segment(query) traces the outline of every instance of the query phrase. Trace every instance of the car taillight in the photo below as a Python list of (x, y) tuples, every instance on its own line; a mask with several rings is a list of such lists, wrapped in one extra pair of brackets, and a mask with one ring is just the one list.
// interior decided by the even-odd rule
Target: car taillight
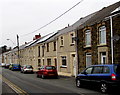
[(116, 80), (116, 75), (115, 74), (111, 74), (111, 76), (112, 80)]

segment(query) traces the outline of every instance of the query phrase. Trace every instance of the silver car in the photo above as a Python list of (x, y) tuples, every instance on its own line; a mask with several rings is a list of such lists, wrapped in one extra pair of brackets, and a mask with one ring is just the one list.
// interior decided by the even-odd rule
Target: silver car
[(33, 69), (32, 65), (25, 65), (21, 66), (21, 73), (33, 73)]

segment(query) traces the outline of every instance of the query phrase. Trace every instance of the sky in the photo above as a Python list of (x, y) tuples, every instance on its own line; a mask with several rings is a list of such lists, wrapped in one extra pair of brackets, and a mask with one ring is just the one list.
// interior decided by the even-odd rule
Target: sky
[(24, 44), (26, 42), (32, 41), (34, 36), (34, 35), (38, 35), (40, 32), (41, 36), (43, 36), (50, 33), (54, 32), (63, 28), (74, 23), (82, 17), (86, 16), (101, 9), (119, 1), (120, 0), (82, 0), (83, 1), (82, 2), (67, 13), (60, 18), (55, 21), (47, 26), (35, 32), (32, 31), (34, 31), (45, 25), (59, 16), (72, 7), (76, 4), (81, 1), (81, 0), (0, 0), (0, 46), (7, 45), (8, 47), (12, 47), (12, 48), (17, 45), (17, 35), (19, 35), (19, 39), (20, 45)]

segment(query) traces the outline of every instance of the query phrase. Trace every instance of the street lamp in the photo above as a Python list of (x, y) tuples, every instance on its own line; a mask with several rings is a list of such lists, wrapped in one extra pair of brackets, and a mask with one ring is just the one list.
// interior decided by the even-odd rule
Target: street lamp
[(15, 44), (11, 39), (7, 39), (7, 40), (12, 42), (13, 45), (15, 45)]

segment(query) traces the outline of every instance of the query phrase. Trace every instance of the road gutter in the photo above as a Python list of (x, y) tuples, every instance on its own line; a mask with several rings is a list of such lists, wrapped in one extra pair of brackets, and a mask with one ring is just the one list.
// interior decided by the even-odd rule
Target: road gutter
[(4, 77), (0, 74), (0, 80), (1, 78), (4, 83), (5, 83), (12, 89), (19, 95), (29, 95), (29, 94), (14, 84)]

